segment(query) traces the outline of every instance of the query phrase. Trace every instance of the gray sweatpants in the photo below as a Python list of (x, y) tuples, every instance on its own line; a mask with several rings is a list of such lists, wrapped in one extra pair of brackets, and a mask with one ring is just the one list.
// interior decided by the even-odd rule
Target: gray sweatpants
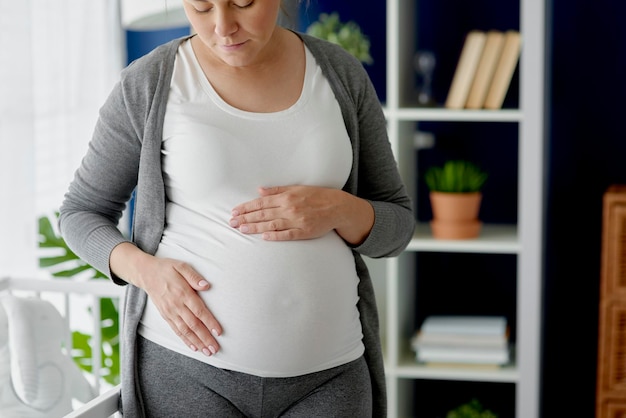
[(266, 378), (217, 368), (167, 349), (139, 336), (138, 341), (138, 382), (146, 417), (163, 418), (181, 417), (252, 418), (280, 417), (299, 418), (364, 418), (372, 416), (372, 397), (369, 372), (363, 357), (349, 363), (331, 369), (296, 377), (282, 378)]

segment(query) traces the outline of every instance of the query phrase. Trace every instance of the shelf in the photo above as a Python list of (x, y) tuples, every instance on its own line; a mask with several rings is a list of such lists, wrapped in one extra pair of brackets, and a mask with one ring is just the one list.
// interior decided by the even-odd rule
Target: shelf
[(406, 251), (423, 252), (460, 252), (483, 253), (516, 254), (521, 251), (521, 244), (519, 243), (516, 225), (507, 225), (487, 224), (483, 225), (481, 234), (478, 238), (470, 240), (443, 240), (433, 238), (428, 223), (418, 223), (414, 236), (407, 248)]
[[(472, 13), (462, 20), (468, 27), (456, 28), (461, 22), (437, 1), (387, 0), (386, 33), (387, 37), (386, 94), (383, 111), (387, 121), (389, 140), (398, 164), (399, 171), (416, 206), (416, 219), (420, 219), (412, 239), (403, 254), (385, 260), (383, 268), (379, 268), (382, 331), (388, 396), (388, 418), (437, 416), (427, 406), (415, 399), (422, 387), (452, 388), (473, 386), (451, 382), (480, 382), (499, 387), (492, 396), (490, 389), (480, 395), (488, 402), (490, 396), (498, 397), (499, 389), (504, 388), (513, 396), (502, 400), (509, 416), (516, 418), (535, 418), (539, 417), (540, 389), (541, 302), (543, 242), (542, 201), (545, 178), (543, 162), (544, 146), (545, 0), (522, 0), (506, 5), (495, 0), (469, 7), (463, 1), (455, 4)], [(506, 272), (506, 289), (494, 289), (493, 298), (501, 298), (492, 310), (505, 310), (515, 324), (515, 355), (511, 355), (512, 363), (501, 367), (480, 367), (456, 365), (434, 367), (418, 363), (406, 337), (415, 331), (418, 315), (424, 315), (431, 305), (446, 301), (446, 292), (427, 286), (437, 279), (437, 264), (456, 259), (470, 265), (475, 259), (482, 264), (483, 258), (495, 274)], [(439, 56), (438, 65), (452, 74), (456, 51), (451, 42), (458, 42), (470, 27), (518, 28), (523, 37), (523, 49), (520, 55), (513, 93), (503, 109), (493, 110), (448, 109), (441, 104), (434, 107), (416, 107), (415, 96), (417, 79), (413, 63), (415, 52), (420, 48), (431, 48)], [(421, 166), (457, 155), (466, 155), (491, 165), (498, 180), (490, 213), (498, 212), (498, 219), (512, 224), (484, 224), (479, 237), (471, 240), (434, 240), (424, 209), (426, 195), (420, 182)], [(431, 131), (436, 140), (430, 147), (416, 147), (415, 132)], [(511, 194), (497, 196), (498, 187), (507, 187)], [(449, 25), (455, 26), (458, 33), (449, 36)], [(457, 307), (461, 315), (466, 307)]]
[(403, 121), (448, 121), (452, 122), (456, 121), (463, 122), (519, 122), (523, 119), (522, 112), (517, 109), (487, 110), (452, 110), (444, 108), (402, 108), (396, 109), (384, 108), (384, 113), (388, 119), (395, 119)]
[(395, 368), (395, 375), (400, 378), (415, 379), (449, 380), (462, 381), (491, 382), (501, 382), (516, 383), (519, 379), (519, 374), (517, 368), (513, 365), (508, 365), (497, 368), (492, 368), (488, 367), (482, 368), (470, 366), (448, 367), (438, 367), (422, 365), (408, 359)]

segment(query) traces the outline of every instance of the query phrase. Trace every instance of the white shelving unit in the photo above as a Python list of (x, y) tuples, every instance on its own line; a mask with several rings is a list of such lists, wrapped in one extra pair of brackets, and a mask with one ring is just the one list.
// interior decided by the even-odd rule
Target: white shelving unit
[[(517, 418), (534, 418), (539, 416), (541, 302), (542, 267), (543, 181), (544, 38), (545, 0), (520, 0), (520, 29), (523, 41), (519, 67), (519, 109), (508, 109), (496, 111), (431, 109), (411, 107), (408, 93), (413, 92), (413, 55), (415, 51), (415, 8), (419, 0), (387, 0), (387, 100), (385, 106), (390, 139), (403, 177), (410, 192), (416, 191), (416, 165), (413, 141), (416, 122), (504, 122), (518, 124), (518, 190), (517, 225), (485, 225), (480, 238), (469, 241), (445, 241), (432, 239), (428, 225), (419, 225), (413, 239), (405, 252), (398, 257), (381, 261), (373, 261), (375, 274), (385, 279), (376, 281), (382, 328), (389, 400), (389, 418), (420, 417), (418, 394), (414, 394), (412, 383), (417, 380), (441, 380), (506, 383), (515, 385), (515, 414)], [(415, 282), (420, 280), (414, 268), (416, 254), (420, 252), (510, 254), (517, 257), (516, 314), (517, 335), (512, 364), (498, 369), (436, 368), (418, 365), (408, 342), (419, 324), (415, 324)]]

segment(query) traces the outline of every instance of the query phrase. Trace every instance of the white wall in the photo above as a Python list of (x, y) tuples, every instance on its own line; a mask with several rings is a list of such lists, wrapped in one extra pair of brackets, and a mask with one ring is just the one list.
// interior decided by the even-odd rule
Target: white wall
[[(121, 18), (123, 27), (127, 27), (134, 22), (141, 18), (149, 15), (166, 13), (166, 11), (176, 9), (181, 9), (183, 0), (121, 0)], [(285, 2), (286, 6), (290, 11), (289, 13), (295, 16), (298, 8), (299, 0), (294, 0)], [(278, 21), (286, 26), (293, 26), (290, 20), (286, 19)]]
[(182, 7), (182, 0), (121, 0), (121, 7), (122, 23), (124, 27), (140, 18), (148, 15), (167, 12), (167, 10), (178, 9)]
[(26, 277), (38, 275), (38, 245), (37, 220), (39, 216), (51, 213), (57, 210), (90, 139), (99, 109), (118, 76), (121, 66), (121, 41), (117, 0), (65, 0), (57, 2), (0, 0), (0, 55), (11, 58), (0, 69), (0, 276)]

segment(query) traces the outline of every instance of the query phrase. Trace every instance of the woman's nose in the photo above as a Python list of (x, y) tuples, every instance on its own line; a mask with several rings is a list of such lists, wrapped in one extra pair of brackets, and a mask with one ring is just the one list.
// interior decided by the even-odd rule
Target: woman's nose
[(227, 37), (231, 35), (237, 31), (238, 26), (232, 12), (227, 9), (229, 8), (224, 8), (220, 10), (218, 8), (216, 15), (215, 28), (215, 32), (218, 36), (223, 37)]

